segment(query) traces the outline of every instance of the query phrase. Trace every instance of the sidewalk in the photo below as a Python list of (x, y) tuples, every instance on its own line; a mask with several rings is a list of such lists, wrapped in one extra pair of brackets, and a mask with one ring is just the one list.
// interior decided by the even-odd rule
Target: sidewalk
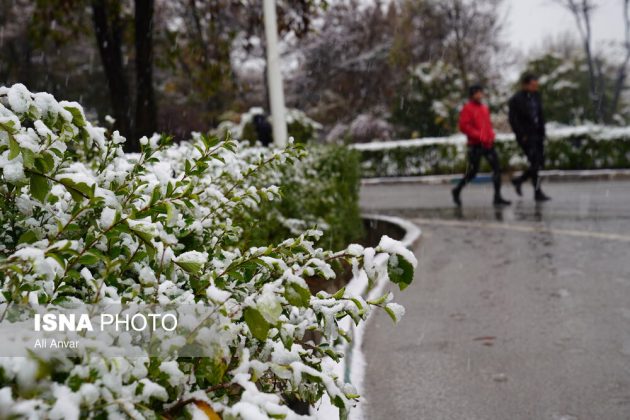
[[(569, 181), (592, 180), (623, 180), (630, 179), (630, 169), (604, 169), (602, 170), (553, 170), (541, 171), (541, 175), (544, 179), (552, 181)], [(457, 182), (463, 175), (461, 174), (413, 176), (405, 177), (388, 177), (366, 178), (362, 179), (362, 185), (389, 184), (409, 183), (430, 184), (447, 184)], [(478, 183), (491, 182), (491, 173), (480, 173), (472, 183)]]

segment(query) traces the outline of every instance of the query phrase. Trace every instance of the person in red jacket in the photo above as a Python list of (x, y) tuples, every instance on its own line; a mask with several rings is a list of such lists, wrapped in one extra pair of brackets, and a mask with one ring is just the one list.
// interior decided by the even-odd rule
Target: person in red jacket
[(512, 204), (503, 198), (500, 191), (501, 187), (501, 173), (498, 156), (494, 146), (495, 135), (492, 124), (488, 107), (482, 103), (484, 92), (482, 85), (474, 85), (469, 88), (469, 100), (464, 106), (460, 114), (459, 123), (460, 130), (466, 135), (468, 140), (467, 163), (467, 168), (464, 176), (452, 191), (453, 200), (457, 206), (461, 206), (461, 192), (465, 185), (474, 179), (479, 169), (480, 160), (483, 156), (491, 166), (493, 173), (494, 195), (494, 205), (507, 205)]

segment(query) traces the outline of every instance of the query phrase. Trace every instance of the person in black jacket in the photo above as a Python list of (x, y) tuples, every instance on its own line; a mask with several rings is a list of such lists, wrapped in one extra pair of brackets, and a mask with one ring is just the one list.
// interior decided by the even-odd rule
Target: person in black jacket
[(258, 139), (264, 147), (269, 147), (273, 143), (272, 126), (268, 121), (265, 115), (261, 114), (256, 114), (253, 118), (253, 123)]
[(509, 100), (509, 122), (519, 145), (525, 153), (529, 162), (529, 166), (521, 176), (513, 178), (512, 182), (518, 195), (522, 196), (522, 185), (526, 180), (531, 179), (535, 193), (534, 197), (537, 202), (550, 200), (550, 198), (542, 192), (539, 172), (544, 164), (545, 122), (541, 97), (538, 91), (539, 85), (537, 76), (527, 73), (522, 79), (522, 89)]

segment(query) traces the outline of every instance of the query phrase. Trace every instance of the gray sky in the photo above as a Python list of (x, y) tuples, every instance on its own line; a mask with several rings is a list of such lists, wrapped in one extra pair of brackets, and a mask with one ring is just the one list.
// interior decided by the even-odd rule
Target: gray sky
[[(542, 47), (543, 43), (550, 35), (554, 37), (564, 34), (570, 31), (577, 37), (577, 31), (572, 15), (552, 0), (505, 0), (504, 11), (507, 15), (505, 26), (505, 33), (511, 45), (525, 52)], [(623, 39), (622, 0), (594, 0), (599, 6), (594, 13), (593, 28), (594, 33), (595, 47), (606, 41)]]

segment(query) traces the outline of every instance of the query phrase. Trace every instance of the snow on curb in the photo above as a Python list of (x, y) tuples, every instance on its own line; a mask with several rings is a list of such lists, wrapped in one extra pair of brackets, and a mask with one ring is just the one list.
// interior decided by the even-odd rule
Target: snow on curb
[(416, 225), (410, 221), (405, 219), (393, 216), (382, 215), (374, 214), (363, 214), (362, 216), (364, 219), (380, 221), (396, 225), (400, 227), (406, 231), (405, 235), (400, 241), (404, 246), (408, 248), (412, 247), (417, 240), (421, 237), (421, 229)]
[[(346, 349), (344, 358), (338, 363), (331, 364), (330, 368), (334, 370), (337, 375), (353, 385), (362, 397), (360, 403), (350, 411), (349, 420), (364, 420), (363, 407), (365, 400), (363, 383), (365, 375), (366, 362), (362, 349), (364, 334), (373, 312), (371, 312), (367, 319), (356, 327), (347, 317), (340, 323), (340, 327), (348, 331), (352, 330), (353, 341)], [(412, 222), (398, 217), (373, 214), (363, 214), (364, 219), (380, 221), (396, 225), (405, 230), (405, 235), (400, 241), (405, 247), (410, 248), (419, 240), (422, 234), (421, 229)], [(350, 294), (366, 296), (366, 300), (372, 300), (382, 296), (388, 281), (383, 279), (373, 286), (372, 290), (368, 290), (368, 283), (366, 278), (354, 278), (346, 285), (346, 291)], [(314, 414), (315, 418), (321, 420), (339, 420), (338, 410), (330, 401), (327, 395), (323, 396), (322, 402)]]
[[(540, 171), (543, 178), (564, 180), (579, 179), (605, 179), (630, 178), (630, 169), (594, 169), (592, 170), (550, 170)], [(402, 183), (443, 184), (448, 183), (461, 178), (463, 174), (449, 174), (445, 175), (407, 176), (384, 177), (364, 178), (360, 181), (362, 185), (397, 184)], [(491, 173), (479, 173), (478, 178), (490, 177)]]

